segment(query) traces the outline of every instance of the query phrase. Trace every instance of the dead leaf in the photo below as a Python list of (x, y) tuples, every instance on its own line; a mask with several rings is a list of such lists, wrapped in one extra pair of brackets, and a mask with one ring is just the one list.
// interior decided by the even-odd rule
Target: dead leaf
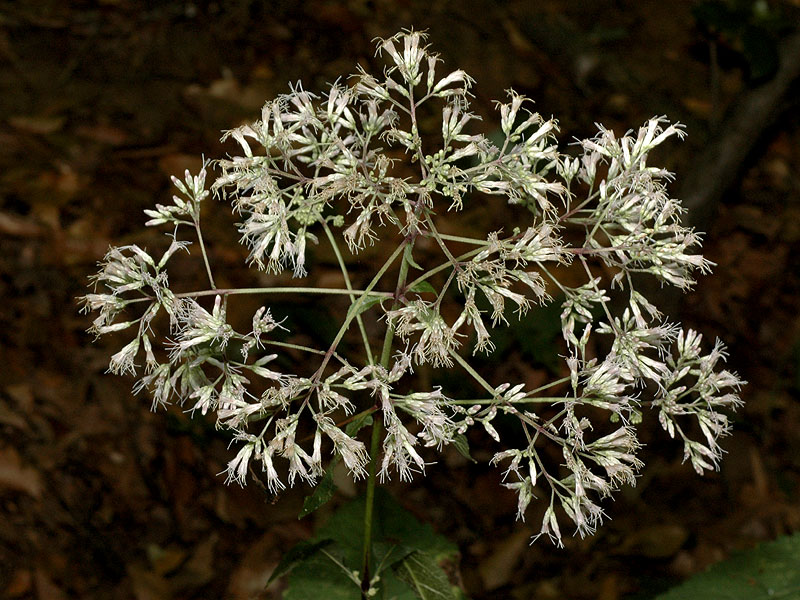
[(127, 142), (130, 136), (127, 132), (121, 129), (107, 124), (98, 123), (96, 124), (79, 126), (75, 130), (76, 134), (80, 136), (102, 144), (113, 146), (118, 146)]
[(30, 220), (20, 216), (5, 212), (0, 212), (0, 233), (7, 235), (18, 237), (37, 237), (43, 235), (45, 230), (42, 226)]
[(38, 183), (40, 187), (48, 191), (53, 191), (63, 197), (58, 199), (58, 203), (63, 204), (71, 198), (85, 186), (85, 182), (75, 170), (68, 163), (59, 163), (57, 170), (43, 172), (38, 179)]
[(9, 407), (2, 401), (0, 401), (0, 424), (7, 425), (26, 432), (29, 428), (25, 420), (16, 412)]
[(31, 571), (26, 569), (20, 569), (14, 573), (8, 586), (6, 587), (5, 592), (7, 598), (15, 598), (27, 595), (31, 592), (33, 581)]
[(486, 590), (493, 590), (508, 584), (516, 571), (517, 565), (522, 554), (527, 548), (531, 534), (526, 528), (521, 528), (494, 545), (488, 556), (478, 567), (480, 575)]
[(182, 567), (179, 573), (170, 580), (176, 589), (198, 588), (212, 581), (217, 574), (215, 566), (215, 552), (216, 546), (219, 540), (219, 535), (214, 531), (208, 538), (196, 546), (191, 556)]
[(129, 565), (127, 569), (129, 575), (136, 600), (168, 600), (173, 597), (172, 590), (168, 581), (159, 575), (139, 565)]
[(519, 29), (513, 21), (509, 20), (505, 20), (503, 23), (503, 27), (508, 37), (509, 42), (516, 52), (521, 55), (530, 55), (535, 51), (535, 47), (531, 42)]
[(683, 106), (689, 111), (695, 115), (704, 118), (710, 118), (713, 108), (712, 103), (706, 99), (690, 97), (684, 97), (682, 101)]
[(38, 500), (41, 497), (42, 485), (39, 472), (35, 468), (22, 466), (20, 457), (14, 448), (8, 448), (0, 450), (0, 488), (10, 489), (26, 493)]
[(45, 135), (54, 133), (60, 130), (66, 122), (66, 117), (62, 116), (25, 116), (22, 115), (9, 117), (8, 122), (12, 127), (23, 132), (38, 135)]
[(231, 576), (226, 596), (232, 600), (248, 600), (265, 589), (268, 580), (277, 563), (275, 550), (280, 544), (274, 533), (267, 533), (243, 553), (242, 563), (236, 568)]
[(163, 548), (155, 544), (149, 544), (147, 548), (148, 557), (155, 573), (160, 576), (164, 576), (175, 570), (184, 562), (187, 553), (184, 549), (174, 546)]
[(41, 569), (37, 569), (34, 577), (35, 581), (37, 596), (38, 600), (67, 600), (67, 597), (63, 591), (57, 587)]

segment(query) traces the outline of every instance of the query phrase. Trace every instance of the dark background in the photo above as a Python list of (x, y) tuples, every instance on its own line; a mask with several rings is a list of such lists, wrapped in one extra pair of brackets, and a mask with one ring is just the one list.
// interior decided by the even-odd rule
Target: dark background
[[(93, 344), (77, 302), (108, 245), (159, 244), (160, 233), (143, 230), (143, 209), (170, 198), (169, 177), (233, 149), (219, 144), (219, 131), (256, 118), (263, 102), (299, 79), (312, 92), (353, 71), (356, 63), (378, 70), (372, 38), (393, 35), (403, 26), (429, 30), (431, 44), (451, 69), (463, 68), (476, 79), (474, 110), (485, 117), (486, 132), (497, 126), (492, 104), (510, 86), (534, 98), (540, 113), (560, 119), (563, 142), (592, 134), (595, 120), (621, 133), (658, 114), (687, 124), (688, 141), (669, 143), (656, 159), (678, 175), (672, 192), (698, 195), (706, 255), (719, 266), (688, 295), (667, 298), (677, 319), (730, 346), (730, 366), (749, 381), (721, 471), (699, 479), (654, 421), (643, 427), (645, 470), (637, 485), (603, 506), (612, 519), (590, 540), (568, 538), (566, 550), (528, 542), (539, 521), (514, 522), (516, 498), (499, 487), (498, 470), (471, 466), (450, 452), (414, 484), (390, 486), (402, 504), (461, 547), (463, 584), (474, 599), (644, 598), (738, 549), (800, 529), (800, 348), (798, 306), (800, 213), (800, 107), (797, 81), (781, 81), (781, 53), (800, 23), (797, 0), (769, 3), (770, 18), (759, 17), (747, 1), (726, 20), (694, 2), (449, 1), (167, 2), (41, 0), (0, 3), (0, 536), (0, 598), (134, 598), (138, 600), (279, 598), (280, 586), (261, 591), (283, 551), (312, 534), (314, 519), (295, 519), (306, 489), (293, 489), (274, 502), (258, 486), (225, 487), (219, 474), (229, 459), (226, 434), (177, 410), (152, 415), (148, 399), (130, 395), (131, 381), (103, 374), (118, 339)], [(251, 284), (226, 205), (209, 203), (204, 218), (218, 284)], [(533, 345), (510, 340), (502, 364), (485, 367), (531, 382), (549, 377), (547, 326)], [(772, 101), (735, 114), (771, 85), (778, 85)], [(721, 148), (743, 150), (730, 166), (721, 158), (703, 162)], [(308, 322), (325, 322), (325, 309), (304, 304)], [(201, 265), (188, 262), (183, 281), (202, 280)], [(492, 444), (476, 439), (475, 456), (490, 458)], [(337, 271), (330, 266), (311, 273), (310, 286)]]

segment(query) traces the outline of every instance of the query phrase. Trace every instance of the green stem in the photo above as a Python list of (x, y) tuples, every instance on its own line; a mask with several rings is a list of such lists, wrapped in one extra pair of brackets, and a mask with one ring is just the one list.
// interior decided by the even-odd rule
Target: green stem
[(451, 263), (455, 269), (459, 269), (459, 263), (447, 247), (435, 226), (430, 214), (426, 214), (426, 221), (432, 234), (445, 255)]
[[(367, 286), (365, 290), (359, 291), (361, 294), (360, 298), (352, 305), (348, 314), (333, 341), (314, 377), (316, 381), (320, 380), (327, 364), (350, 325), (355, 315), (359, 314), (359, 308), (366, 300), (368, 296), (394, 297), (394, 293), (372, 292), (372, 288), (377, 284), (398, 256), (402, 254), (408, 242), (404, 240), (395, 250), (379, 270)], [(349, 291), (345, 290), (342, 292), (349, 295)]]
[[(322, 224), (326, 235), (335, 254), (340, 267), (347, 290), (352, 290), (352, 286), (346, 264), (341, 253), (338, 245), (327, 223), (323, 219)], [(369, 364), (374, 364), (374, 360), (365, 327), (361, 315), (356, 315), (356, 321), (361, 334), (363, 343), (367, 358)], [(356, 303), (356, 293), (350, 295), (351, 304)]]
[[(382, 421), (378, 418), (374, 418), (372, 427), (370, 451), (370, 463), (365, 502), (364, 523), (364, 536), (362, 550), (362, 580), (361, 585), (362, 597), (366, 599), (366, 593), (369, 589), (371, 577), (370, 566), (372, 539), (372, 531), (374, 504), (374, 498), (377, 475), (377, 457), (379, 452), (382, 433)], [(388, 368), (391, 357), (391, 352), (394, 335), (394, 327), (388, 323), (384, 339), (380, 360), (381, 367)], [(409, 264), (404, 253), (401, 264), (396, 287), (398, 296), (405, 285), (409, 269)], [(399, 301), (395, 300), (393, 304), (393, 309), (399, 307)]]
[(378, 296), (390, 298), (394, 295), (389, 292), (378, 292), (370, 290), (360, 290), (333, 288), (293, 287), (271, 287), (269, 288), (243, 288), (207, 290), (175, 294), (175, 297), (182, 298), (216, 295), (270, 294), (306, 294), (339, 295)]
[[(368, 290), (352, 289), (300, 287), (269, 287), (267, 288), (236, 288), (214, 289), (174, 294), (174, 298), (194, 298), (220, 295), (225, 297), (233, 295), (278, 294), (294, 294), (303, 295), (307, 294), (326, 295), (356, 295), (362, 298), (366, 296), (389, 298), (394, 297), (393, 293)], [(136, 303), (156, 300), (153, 296), (146, 295), (142, 297), (125, 300), (126, 305)]]
[[(406, 286), (409, 288), (413, 288), (419, 283), (428, 279), (437, 273), (453, 267), (453, 263), (449, 260), (429, 270), (415, 279)], [(468, 259), (473, 257), (481, 252), (483, 248), (477, 248), (463, 254), (455, 258), (455, 262), (463, 262)]]
[(447, 234), (442, 233), (438, 232), (439, 237), (444, 240), (474, 245), (479, 246), (487, 246), (489, 242), (485, 239), (481, 239), (471, 238)]
[(369, 476), (367, 482), (364, 518), (364, 536), (362, 550), (362, 572), (361, 588), (363, 597), (367, 598), (366, 593), (369, 589), (371, 577), (370, 568), (374, 499), (377, 474), (377, 462), (376, 458), (380, 449), (382, 429), (382, 420), (376, 416), (373, 420), (371, 436)]
[(564, 401), (566, 397), (528, 397), (515, 400), (499, 402), (496, 398), (468, 399), (451, 400), (447, 403), (453, 405), (491, 404), (495, 403), (512, 404), (534, 404), (538, 403), (547, 404), (551, 404)]
[(211, 270), (205, 246), (199, 223), (199, 217), (194, 223), (195, 228), (198, 238), (198, 242), (200, 247), (206, 270), (209, 281), (212, 288), (216, 288), (216, 287)]
[(451, 357), (455, 359), (461, 367), (465, 369), (475, 380), (478, 383), (496, 399), (496, 390), (462, 357), (456, 352), (451, 350), (449, 353)]

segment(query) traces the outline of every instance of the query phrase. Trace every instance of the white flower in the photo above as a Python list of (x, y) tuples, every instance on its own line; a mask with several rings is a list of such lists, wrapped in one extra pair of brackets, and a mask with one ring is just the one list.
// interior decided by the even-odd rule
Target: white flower
[(119, 375), (127, 373), (135, 375), (136, 369), (134, 361), (139, 348), (141, 338), (137, 337), (127, 344), (118, 352), (112, 356), (109, 365), (109, 371), (114, 374)]
[(316, 420), (319, 426), (334, 444), (334, 451), (341, 456), (343, 461), (350, 471), (353, 478), (357, 480), (368, 475), (365, 468), (369, 461), (369, 456), (365, 446), (363, 443), (348, 436), (342, 430), (335, 426), (333, 420), (328, 417), (322, 416), (315, 416)]
[(258, 439), (253, 436), (243, 436), (237, 439), (244, 439), (248, 442), (241, 448), (233, 459), (227, 464), (227, 474), (226, 483), (236, 482), (241, 486), (245, 485), (250, 460), (260, 443)]
[(386, 312), (390, 326), (395, 327), (396, 332), (402, 339), (407, 340), (416, 332), (421, 332), (420, 336), (413, 348), (412, 354), (418, 364), (430, 363), (435, 367), (452, 366), (453, 362), (450, 354), (456, 350), (458, 346), (455, 332), (444, 320), (437, 309), (430, 303), (420, 300), (416, 300), (404, 307)]

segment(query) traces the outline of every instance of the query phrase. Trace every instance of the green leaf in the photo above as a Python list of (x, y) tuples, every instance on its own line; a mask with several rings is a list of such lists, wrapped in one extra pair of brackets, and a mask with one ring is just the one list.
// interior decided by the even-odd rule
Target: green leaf
[(407, 245), (404, 250), (403, 256), (405, 261), (411, 266), (419, 270), (423, 270), (423, 268), (414, 261), (412, 251), (412, 245)]
[(394, 565), (392, 570), (400, 579), (409, 585), (420, 600), (453, 600), (457, 597), (444, 571), (438, 564), (435, 557), (425, 552), (416, 551)]
[(762, 544), (751, 550), (738, 553), (727, 560), (712, 566), (709, 570), (691, 578), (681, 585), (659, 596), (655, 600), (773, 600), (778, 598), (787, 600), (800, 597), (800, 533), (780, 538), (774, 542)]
[(345, 433), (350, 437), (354, 437), (363, 427), (367, 426), (371, 426), (373, 423), (373, 419), (372, 415), (367, 413), (360, 416), (356, 418), (346, 426)]
[(280, 577), (287, 574), (299, 564), (307, 560), (318, 553), (321, 549), (333, 543), (333, 540), (328, 539), (315, 542), (302, 542), (296, 545), (285, 554), (271, 575), (267, 583), (267, 586), (275, 580)]
[[(446, 562), (458, 564), (459, 555), (458, 548), (445, 538), (435, 533), (431, 526), (420, 522), (400, 505), (385, 490), (377, 489), (375, 493), (373, 532), (373, 563), (377, 569), (384, 558), (380, 583), (383, 592), (396, 600), (414, 600), (417, 591), (397, 575), (394, 567), (414, 553), (421, 552), (436, 565)], [(341, 567), (320, 553), (315, 553), (290, 574), (284, 600), (303, 600), (321, 598), (336, 600), (360, 599), (360, 592)], [(365, 500), (361, 497), (340, 507), (317, 532), (314, 542), (331, 539), (336, 543), (328, 550), (349, 570), (360, 570), (364, 525), (363, 520)], [(412, 572), (419, 578), (416, 562), (408, 568), (403, 567), (404, 572)]]
[[(312, 556), (302, 564), (302, 568), (296, 569), (289, 575), (288, 586), (283, 595), (283, 600), (314, 600), (318, 599), (331, 600), (362, 600), (360, 587), (349, 577), (342, 568), (327, 556), (320, 552)], [(341, 559), (341, 554), (337, 553), (337, 560)]]
[(371, 296), (361, 301), (357, 301), (349, 307), (346, 317), (347, 320), (353, 319), (357, 316), (368, 310), (377, 304), (378, 304), (384, 300), (384, 296)]
[(409, 291), (419, 293), (428, 293), (439, 294), (436, 290), (429, 282), (425, 281), (421, 281), (409, 288)]
[(323, 478), (321, 479), (313, 493), (305, 498), (302, 509), (298, 516), (299, 520), (317, 510), (331, 499), (338, 488), (333, 481), (333, 475), (334, 469), (339, 459), (338, 455), (329, 465)]
[(457, 434), (454, 438), (452, 443), (455, 449), (463, 456), (472, 462), (477, 464), (477, 461), (471, 456), (468, 441), (465, 435), (461, 434)]

